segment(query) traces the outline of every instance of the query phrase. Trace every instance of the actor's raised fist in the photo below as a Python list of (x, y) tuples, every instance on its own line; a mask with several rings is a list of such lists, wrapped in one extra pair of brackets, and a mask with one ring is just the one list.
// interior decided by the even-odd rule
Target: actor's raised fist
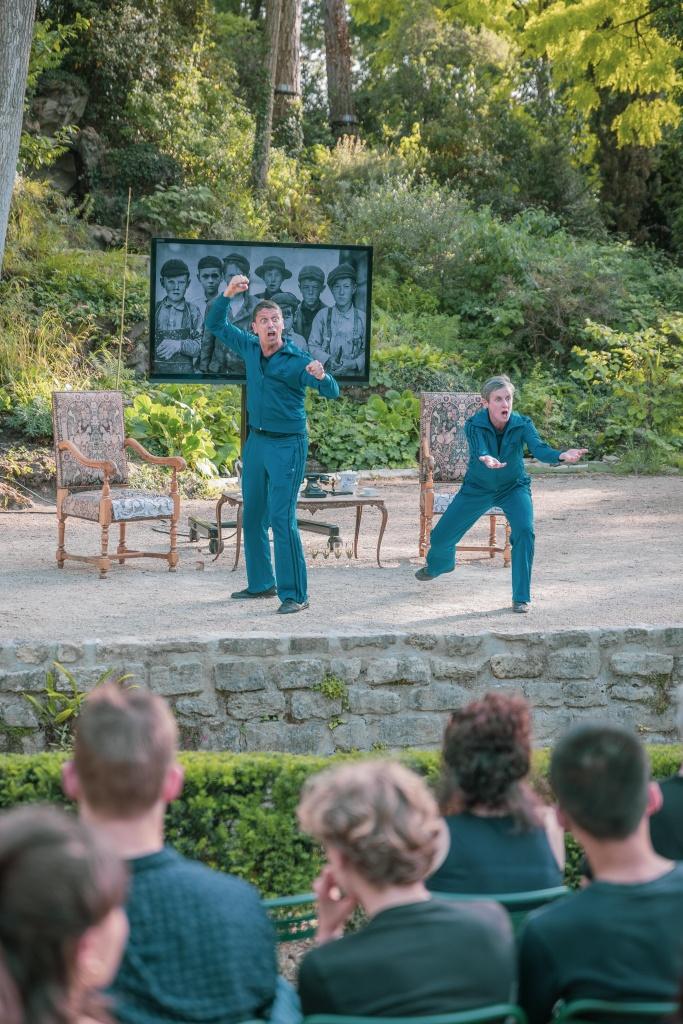
[(317, 379), (322, 380), (325, 376), (325, 370), (321, 362), (317, 360), (314, 360), (306, 366), (306, 371)]
[(249, 286), (249, 279), (243, 275), (234, 275), (228, 283), (223, 293), (225, 297), (230, 298), (239, 293), (247, 290)]

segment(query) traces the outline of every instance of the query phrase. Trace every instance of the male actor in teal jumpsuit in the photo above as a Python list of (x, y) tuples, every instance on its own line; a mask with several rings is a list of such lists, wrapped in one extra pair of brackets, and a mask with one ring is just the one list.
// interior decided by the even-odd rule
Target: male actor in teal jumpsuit
[[(307, 455), (306, 416), (304, 406), (305, 388), (315, 388), (323, 397), (336, 398), (339, 394), (338, 383), (324, 370), (323, 365), (282, 337), (284, 322), (280, 308), (271, 300), (261, 301), (254, 307), (252, 333), (242, 330), (227, 320), (230, 298), (250, 287), (245, 275), (235, 275), (229, 282), (224, 292), (214, 300), (207, 316), (207, 328), (245, 361), (249, 434), (244, 448), (242, 481), (245, 551), (248, 587), (231, 595), (237, 599), (280, 597), (279, 613), (298, 612), (308, 607), (306, 567), (296, 519), (296, 506)], [(269, 525), (274, 533), (275, 577), (272, 568), (268, 531)]]
[(588, 449), (554, 450), (540, 439), (531, 418), (512, 412), (514, 386), (506, 375), (489, 378), (482, 388), (483, 407), (465, 423), (465, 432), (469, 446), (469, 464), (461, 488), (450, 503), (432, 532), (426, 565), (415, 573), (418, 580), (427, 581), (455, 569), (455, 546), (481, 516), (495, 505), (503, 510), (511, 527), (513, 611), (524, 613), (530, 609), (530, 583), (534, 552), (533, 510), (529, 477), (525, 470), (523, 458), (525, 445), (536, 459), (550, 464), (577, 463)]

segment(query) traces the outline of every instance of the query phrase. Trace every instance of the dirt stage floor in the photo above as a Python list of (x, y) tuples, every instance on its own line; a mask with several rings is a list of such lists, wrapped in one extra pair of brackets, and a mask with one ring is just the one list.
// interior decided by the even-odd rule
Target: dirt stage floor
[[(324, 558), (325, 538), (303, 534), (309, 568), (310, 610), (293, 616), (278, 616), (278, 601), (236, 602), (228, 594), (247, 585), (243, 557), (237, 571), (232, 573), (233, 541), (214, 563), (206, 541), (192, 544), (181, 536), (179, 571), (170, 575), (162, 562), (143, 560), (115, 566), (103, 582), (95, 567), (68, 561), (61, 572), (55, 567), (56, 521), (51, 515), (10, 513), (0, 519), (0, 640), (208, 637), (232, 635), (333, 635), (410, 631), (474, 633), (494, 630), (508, 632), (639, 625), (670, 625), (682, 622), (683, 485), (680, 477), (624, 477), (558, 470), (533, 480), (536, 517), (536, 559), (533, 583), (534, 610), (525, 616), (510, 612), (510, 571), (503, 569), (501, 555), (492, 560), (465, 554), (455, 573), (428, 584), (417, 583), (418, 481), (376, 482), (390, 515), (382, 551), (385, 569), (376, 566), (375, 553), (379, 516), (375, 509), (365, 510), (358, 562), (348, 558), (347, 549), (353, 535), (353, 512), (332, 510), (323, 517), (339, 524), (345, 542), (341, 558)], [(89, 554), (98, 551), (99, 538), (97, 526), (69, 520), (66, 547)], [(145, 524), (129, 527), (130, 545), (162, 547), (165, 539)], [(183, 503), (181, 529), (186, 535), (188, 513), (211, 518), (211, 501)], [(487, 522), (481, 521), (472, 535), (485, 538)]]

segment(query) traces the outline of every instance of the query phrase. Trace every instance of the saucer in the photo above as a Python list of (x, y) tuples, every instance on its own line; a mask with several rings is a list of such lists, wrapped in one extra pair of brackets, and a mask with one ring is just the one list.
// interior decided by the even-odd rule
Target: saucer
[(360, 497), (374, 497), (379, 496), (380, 493), (378, 489), (369, 487), (359, 490), (357, 496)]

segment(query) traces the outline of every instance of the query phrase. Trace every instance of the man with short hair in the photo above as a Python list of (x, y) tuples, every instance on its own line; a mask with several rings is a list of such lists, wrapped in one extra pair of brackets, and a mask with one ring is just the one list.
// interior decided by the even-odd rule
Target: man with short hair
[[(289, 614), (309, 608), (306, 566), (296, 518), (296, 504), (305, 469), (308, 443), (304, 400), (307, 387), (327, 398), (338, 398), (339, 386), (318, 361), (314, 360), (283, 337), (284, 321), (280, 307), (273, 301), (261, 301), (256, 306), (250, 333), (239, 329), (229, 321), (227, 314), (231, 298), (249, 288), (249, 279), (244, 275), (234, 277), (213, 304), (207, 322), (210, 330), (226, 345), (244, 359), (247, 381), (247, 404), (249, 431), (243, 454), (242, 492), (243, 498), (243, 525), (248, 586), (231, 594), (235, 600), (280, 597), (278, 613)], [(273, 535), (275, 570), (273, 574), (268, 531), (270, 525)]]
[(353, 300), (357, 289), (357, 275), (355, 267), (351, 263), (342, 262), (328, 274), (327, 284), (335, 299), (335, 306), (322, 309), (315, 315), (308, 339), (308, 349), (331, 372), (337, 374), (362, 374), (365, 364), (365, 314), (354, 306)]
[(189, 268), (184, 261), (175, 258), (165, 261), (161, 268), (160, 281), (167, 295), (157, 303), (155, 311), (154, 348), (154, 372), (159, 375), (178, 376), (194, 373), (194, 360), (199, 356), (202, 331), (202, 317), (199, 308), (185, 299), (190, 280)]
[(294, 330), (293, 325), (295, 314), (300, 302), (292, 292), (278, 292), (273, 297), (273, 301), (280, 307), (283, 318), (283, 330), (282, 334), (283, 338), (290, 342), (306, 354), (307, 347), (305, 338)]
[(170, 709), (163, 699), (141, 688), (125, 689), (108, 682), (95, 690), (84, 703), (76, 728), (73, 760), (63, 766), (63, 786), (67, 795), (78, 802), (80, 817), (106, 835), (112, 847), (129, 863), (131, 886), (127, 908), (131, 931), (119, 972), (111, 988), (116, 1020), (121, 1024), (231, 1024), (269, 1014), (276, 991), (276, 968), (273, 931), (256, 891), (248, 883), (183, 857), (162, 842), (165, 806), (181, 793), (184, 772), (177, 761), (177, 725)]
[(325, 285), (325, 275), (320, 267), (313, 265), (305, 265), (300, 270), (298, 276), (299, 289), (302, 296), (302, 300), (295, 314), (293, 325), (293, 330), (304, 338), (307, 342), (309, 338), (313, 321), (320, 310), (327, 308), (326, 304), (321, 301), (320, 297)]
[(590, 724), (575, 727), (556, 744), (551, 761), (550, 779), (558, 802), (558, 819), (584, 849), (595, 879), (585, 888), (529, 916), (521, 935), (519, 1000), (531, 1024), (547, 1024), (557, 1000), (598, 999), (630, 1001), (673, 1001), (678, 993), (683, 967), (683, 865), (660, 857), (651, 846), (648, 819), (662, 801), (658, 786), (650, 781), (647, 757), (634, 732), (617, 724)]
[[(241, 359), (220, 342), (206, 325), (206, 316), (216, 296), (214, 295), (207, 305), (205, 317), (200, 360), (200, 368), (202, 373), (214, 376), (244, 374), (244, 365)], [(237, 296), (232, 300), (228, 314), (229, 321), (244, 329), (248, 329), (257, 300), (245, 293)], [(220, 262), (223, 277), (228, 284), (235, 276), (249, 273), (250, 264), (246, 257), (239, 253), (231, 252)]]

